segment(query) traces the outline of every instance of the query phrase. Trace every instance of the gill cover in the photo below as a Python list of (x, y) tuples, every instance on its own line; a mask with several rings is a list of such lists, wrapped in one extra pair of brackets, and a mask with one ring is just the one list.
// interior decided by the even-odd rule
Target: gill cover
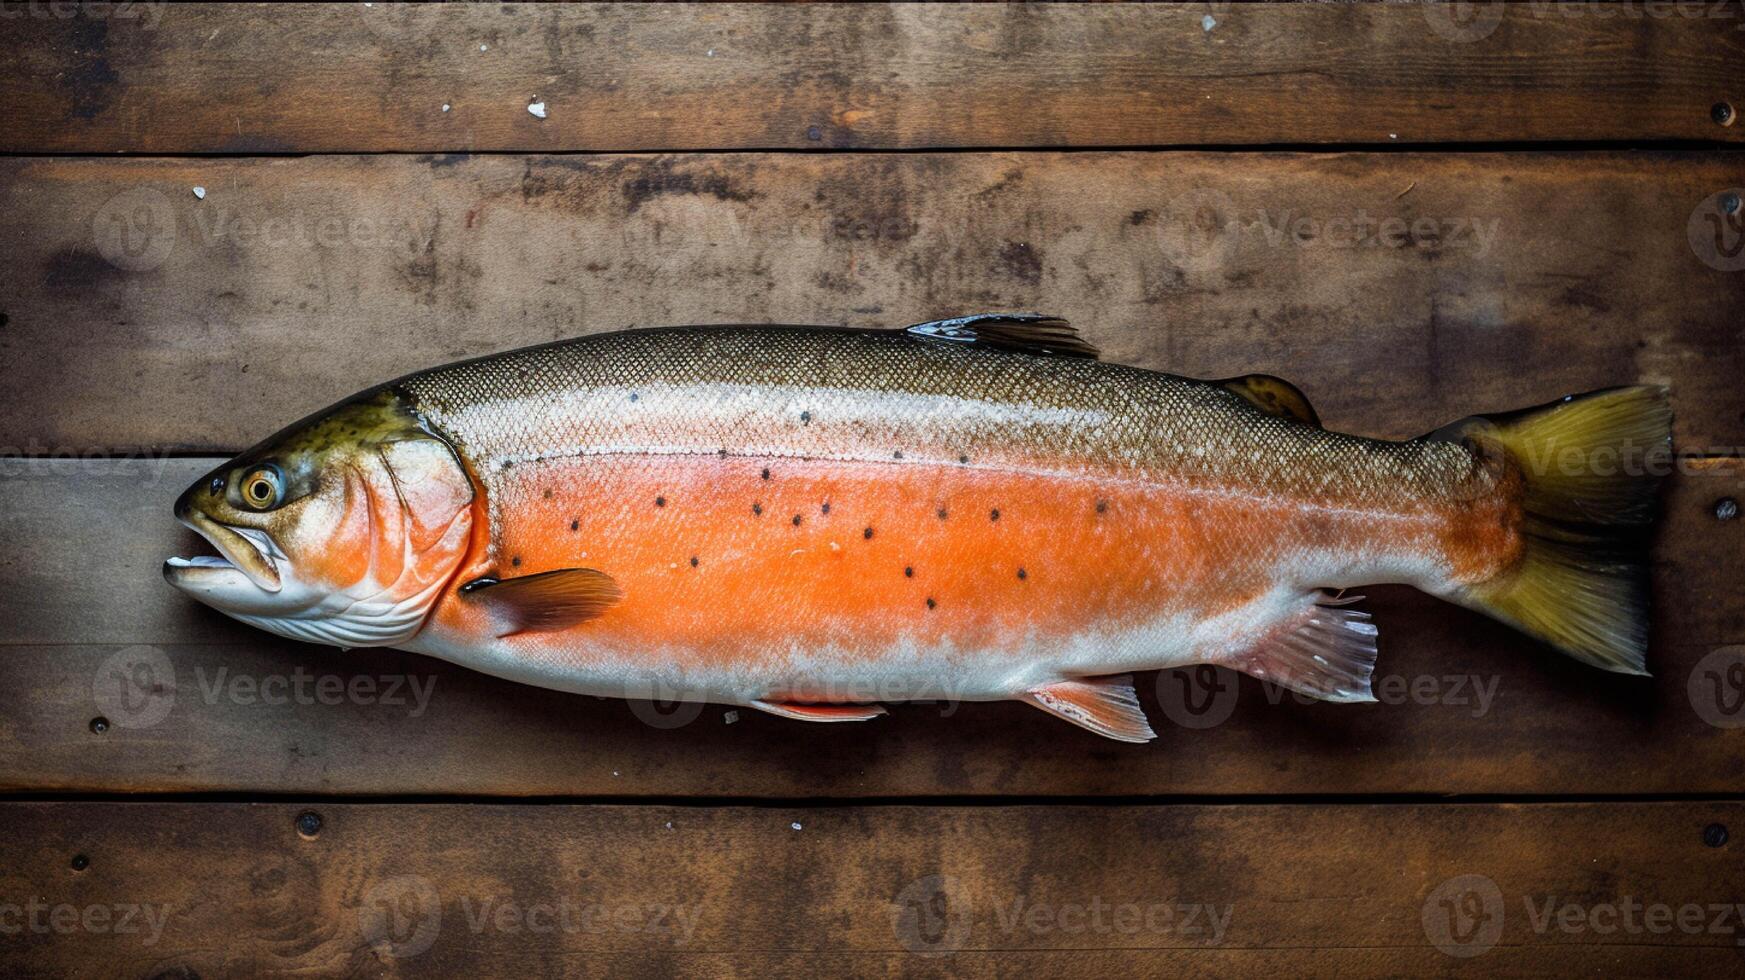
[[(351, 647), (400, 644), (418, 633), (433, 604), (465, 558), (472, 525), (473, 484), (455, 450), (389, 388), (363, 395), (283, 430), (196, 483), (177, 502), (177, 516), (230, 556), (239, 541), (251, 543), (258, 553), (239, 556), (266, 564), (278, 588), (262, 587), (263, 574), (246, 575), (231, 563), (173, 558), (165, 573), (172, 583), (239, 620), (287, 637)], [(276, 474), (281, 491), (268, 507), (257, 505), (267, 494), (252, 483), (262, 471)]]

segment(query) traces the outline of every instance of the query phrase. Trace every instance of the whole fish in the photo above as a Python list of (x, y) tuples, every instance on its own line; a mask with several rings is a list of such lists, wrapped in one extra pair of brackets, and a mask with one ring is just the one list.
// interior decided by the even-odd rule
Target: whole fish
[(1645, 543), (1659, 480), (1645, 460), (1669, 449), (1670, 413), (1661, 388), (1618, 387), (1503, 416), (1473, 417), (1416, 440), (1382, 441), (1325, 431), (1298, 390), (1267, 375), (1209, 382), (1105, 363), (1065, 322), (1040, 316), (991, 314), (878, 331), (799, 327), (692, 327), (600, 334), (436, 368), (371, 389), (277, 433), (199, 480), (177, 500), (174, 513), (222, 555), (168, 560), (168, 581), (235, 618), (283, 636), (347, 647), (392, 645), (526, 683), (592, 695), (647, 696), (736, 705), (812, 721), (864, 720), (884, 713), (880, 701), (1021, 699), (1108, 738), (1143, 742), (1153, 735), (1133, 690), (1131, 671), (1217, 663), (1329, 701), (1369, 701), (1377, 632), (1366, 615), (1329, 590), (1400, 582), (1488, 614), (1604, 670), (1643, 673), (1646, 639)]

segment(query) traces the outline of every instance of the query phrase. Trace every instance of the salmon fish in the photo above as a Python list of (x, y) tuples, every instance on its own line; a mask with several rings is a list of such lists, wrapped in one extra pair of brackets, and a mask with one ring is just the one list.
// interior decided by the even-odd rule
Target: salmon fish
[(1646, 639), (1645, 545), (1659, 480), (1645, 459), (1669, 451), (1670, 411), (1661, 388), (1617, 387), (1506, 415), (1472, 417), (1415, 440), (1383, 441), (1324, 430), (1298, 389), (1267, 375), (1208, 382), (1107, 363), (1065, 322), (1037, 315), (984, 314), (888, 331), (795, 327), (685, 327), (594, 335), (436, 368), (371, 389), (285, 429), (208, 474), (179, 497), (174, 513), (220, 553), (167, 561), (166, 578), (201, 602), (277, 635), (345, 647), (388, 646), (434, 656), (508, 679), (571, 692), (737, 705), (813, 722), (866, 720), (902, 699), (1021, 700), (1110, 739), (1152, 739), (1131, 673), (1196, 663), (1219, 664), (1328, 701), (1369, 701), (1378, 629), (1339, 589), (1400, 582), (1499, 619), (1582, 661), (1613, 672), (1644, 673)]

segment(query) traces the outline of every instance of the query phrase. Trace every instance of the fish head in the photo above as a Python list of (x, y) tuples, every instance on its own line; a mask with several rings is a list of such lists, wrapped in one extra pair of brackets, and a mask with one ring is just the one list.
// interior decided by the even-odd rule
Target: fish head
[(442, 591), (462, 566), (469, 546), (475, 488), (458, 452), (411, 409), (405, 398), (390, 389), (364, 395), (288, 427), (197, 480), (175, 501), (174, 515), (216, 548), (217, 556), (171, 557), (164, 566), (165, 579), (200, 601), (242, 621), (286, 637), (347, 646), (393, 646), (417, 634)]

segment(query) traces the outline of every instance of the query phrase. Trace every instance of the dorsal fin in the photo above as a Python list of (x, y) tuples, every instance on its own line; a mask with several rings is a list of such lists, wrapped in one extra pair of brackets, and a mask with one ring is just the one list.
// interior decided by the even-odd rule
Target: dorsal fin
[(922, 323), (905, 328), (906, 333), (917, 336), (1020, 353), (1097, 358), (1100, 352), (1062, 318), (1038, 314), (992, 313), (965, 316)]
[(1317, 414), (1304, 394), (1290, 383), (1271, 375), (1253, 374), (1214, 382), (1246, 400), (1256, 408), (1266, 413), (1316, 427), (1322, 427)]

